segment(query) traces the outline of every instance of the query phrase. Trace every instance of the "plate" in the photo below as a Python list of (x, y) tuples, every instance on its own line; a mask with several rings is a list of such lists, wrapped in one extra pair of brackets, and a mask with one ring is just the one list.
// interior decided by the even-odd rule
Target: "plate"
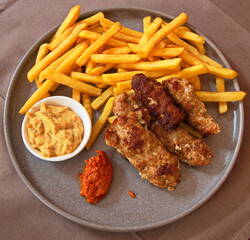
[[(38, 48), (41, 43), (49, 41), (56, 29), (54, 28), (32, 47), (24, 57), (18, 66), (15, 72), (9, 87), (6, 99), (4, 117), (4, 128), (6, 141), (9, 153), (14, 166), (21, 178), (30, 190), (46, 205), (63, 216), (75, 222), (88, 227), (109, 231), (135, 231), (151, 229), (171, 223), (185, 216), (195, 210), (211, 197), (222, 184), (230, 172), (236, 159), (241, 143), (243, 128), (243, 105), (239, 102), (229, 103), (229, 111), (223, 115), (219, 115), (216, 103), (206, 104), (208, 111), (220, 125), (221, 131), (220, 135), (207, 137), (206, 141), (211, 148), (214, 156), (210, 166), (192, 168), (181, 164), (181, 182), (173, 193), (156, 187), (145, 180), (141, 180), (137, 170), (133, 167), (113, 149), (107, 146), (104, 141), (104, 131), (99, 137), (90, 151), (84, 150), (71, 160), (57, 163), (42, 161), (30, 154), (22, 142), (21, 133), (21, 124), (24, 116), (17, 113), (23, 104), (36, 89), (35, 84), (30, 84), (27, 80), (26, 75), (29, 69), (33, 66)], [(109, 194), (101, 201), (95, 205), (87, 203), (84, 198), (79, 195), (79, 181), (78, 177), (84, 166), (84, 160), (96, 155), (96, 150), (104, 150), (113, 162), (114, 175)], [(114, 21), (119, 21), (125, 26), (142, 31), (142, 18), (149, 15), (153, 17), (159, 16), (169, 22), (172, 17), (160, 12), (142, 9), (126, 9), (103, 9), (83, 14), (81, 18), (88, 17), (99, 11), (103, 11), (106, 17)], [(207, 37), (206, 46), (208, 55), (228, 68), (231, 68), (223, 55)], [(211, 80), (211, 76), (205, 75), (201, 79), (205, 90), (215, 91), (215, 85)], [(226, 82), (227, 91), (238, 91), (239, 87), (236, 79)], [(70, 90), (62, 86), (55, 94), (70, 96)], [(131, 198), (128, 193), (129, 189), (136, 194), (136, 198)], [(99, 116), (100, 112), (96, 112), (94, 116), (94, 120)], [(194, 27), (187, 25), (193, 30), (199, 33)]]

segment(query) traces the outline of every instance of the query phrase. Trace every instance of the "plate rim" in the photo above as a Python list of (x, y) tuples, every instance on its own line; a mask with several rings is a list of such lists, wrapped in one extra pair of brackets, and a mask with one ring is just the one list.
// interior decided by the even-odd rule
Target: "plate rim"
[[(186, 216), (197, 209), (207, 201), (215, 194), (225, 181), (230, 173), (237, 159), (240, 149), (242, 143), (244, 126), (244, 109), (242, 100), (238, 105), (240, 118), (239, 121), (239, 131), (238, 138), (232, 158), (228, 164), (227, 168), (220, 180), (210, 192), (195, 205), (184, 212), (168, 220), (162, 220), (157, 223), (153, 223), (135, 227), (116, 227), (109, 225), (104, 225), (82, 219), (71, 214), (57, 206), (44, 197), (27, 178), (22, 171), (17, 159), (16, 159), (11, 143), (7, 120), (8, 120), (8, 107), (11, 101), (10, 93), (15, 84), (15, 77), (27, 58), (29, 58), (36, 47), (43, 42), (61, 25), (59, 24), (47, 31), (47, 32), (32, 45), (22, 58), (15, 70), (10, 81), (5, 99), (3, 118), (3, 123), (4, 135), (7, 148), (11, 161), (20, 178), (32, 193), (44, 204), (57, 213), (70, 220), (86, 227), (111, 232), (128, 232), (143, 231), (163, 226), (174, 222)], [(124, 7), (115, 8), (109, 7), (111, 8), (101, 8), (81, 13), (79, 19), (92, 15), (98, 12), (123, 11), (131, 11), (147, 12), (156, 15), (160, 15), (171, 19), (175, 18), (173, 16), (157, 10), (145, 8), (131, 7), (132, 8)], [(190, 23), (186, 23), (186, 25), (199, 34), (205, 37), (210, 46), (215, 50), (219, 57), (226, 67), (231, 69), (231, 66), (223, 54), (211, 40)], [(235, 79), (231, 80), (237, 91), (241, 90), (236, 77)]]

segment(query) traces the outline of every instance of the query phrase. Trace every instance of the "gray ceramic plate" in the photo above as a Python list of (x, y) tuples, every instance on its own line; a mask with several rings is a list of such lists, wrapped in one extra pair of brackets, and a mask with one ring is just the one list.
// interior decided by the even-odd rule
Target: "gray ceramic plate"
[[(120, 157), (115, 150), (105, 145), (104, 140), (104, 134), (101, 134), (90, 151), (85, 150), (71, 160), (57, 163), (43, 161), (32, 156), (24, 146), (21, 136), (21, 125), (23, 116), (18, 114), (20, 108), (36, 88), (35, 83), (31, 84), (26, 80), (26, 74), (34, 63), (36, 54), (40, 44), (49, 40), (55, 30), (54, 28), (30, 49), (17, 68), (10, 85), (6, 99), (4, 118), (4, 126), (7, 145), (13, 163), (22, 180), (35, 195), (50, 208), (69, 219), (85, 226), (108, 231), (138, 231), (158, 227), (176, 221), (199, 207), (215, 193), (227, 177), (232, 168), (239, 150), (243, 128), (243, 107), (241, 102), (229, 103), (229, 112), (224, 115), (218, 115), (217, 103), (207, 104), (208, 111), (217, 120), (221, 127), (221, 134), (209, 137), (206, 141), (211, 147), (214, 157), (210, 166), (193, 168), (181, 164), (181, 182), (175, 191), (171, 192), (155, 187), (145, 180), (141, 180), (136, 169), (131, 166), (128, 161)], [(79, 186), (78, 173), (83, 171), (84, 164), (83, 160), (95, 155), (95, 150), (104, 150), (112, 159), (114, 171), (113, 181), (108, 195), (96, 205), (87, 204), (85, 199), (79, 195)], [(142, 18), (149, 15), (153, 17), (159, 16), (168, 21), (172, 18), (165, 14), (149, 10), (135, 9), (108, 9), (103, 11), (106, 17), (114, 21), (119, 21), (124, 25), (133, 29), (142, 30)], [(231, 67), (220, 52), (208, 38), (206, 44), (208, 55), (229, 68)], [(202, 76), (205, 90), (215, 90), (213, 76)], [(228, 91), (240, 90), (236, 80), (229, 80), (226, 86)], [(70, 96), (70, 90), (62, 87), (56, 93)], [(128, 190), (133, 191), (137, 197), (132, 199), (128, 194)], [(84, 14), (80, 17), (85, 18), (97, 11)], [(95, 113), (94, 120), (98, 117), (99, 113)]]

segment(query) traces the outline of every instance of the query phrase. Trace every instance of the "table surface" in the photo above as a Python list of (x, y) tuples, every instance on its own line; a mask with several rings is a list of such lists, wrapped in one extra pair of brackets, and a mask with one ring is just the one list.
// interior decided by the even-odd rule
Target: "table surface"
[(250, 163), (249, 159), (250, 149), (248, 145), (250, 129), (248, 123), (250, 119), (250, 100), (248, 96), (244, 99), (245, 119), (244, 135), (241, 148), (236, 162), (231, 173), (218, 191), (202, 206), (187, 216), (166, 226), (151, 230), (133, 233), (111, 233), (87, 228), (74, 223), (65, 218), (48, 208), (33, 195), (21, 180), (14, 168), (8, 154), (5, 143), (3, 131), (3, 117), (4, 103), (9, 83), (17, 65), (31, 46), (53, 27), (62, 21), (71, 7), (77, 4), (81, 5), (82, 13), (93, 10), (110, 7), (131, 7), (146, 8), (163, 12), (176, 17), (180, 12), (186, 12), (189, 16), (189, 22), (211, 39), (226, 57), (233, 69), (239, 72), (238, 80), (240, 88), (248, 93), (250, 82), (248, 75), (250, 64), (250, 26), (249, 22), (250, 0), (244, 0), (139, 0), (135, 1), (125, 0), (113, 1), (109, 0), (95, 1), (88, 0), (82, 1), (68, 0), (53, 1), (39, 0), (1, 0), (0, 5), (0, 34), (1, 38), (0, 51), (0, 74), (1, 78), (0, 99), (0, 161), (1, 165), (0, 172), (0, 239), (39, 239), (136, 239), (162, 239), (172, 239), (176, 240), (187, 239), (228, 239), (247, 240), (250, 236), (250, 183), (249, 179)]

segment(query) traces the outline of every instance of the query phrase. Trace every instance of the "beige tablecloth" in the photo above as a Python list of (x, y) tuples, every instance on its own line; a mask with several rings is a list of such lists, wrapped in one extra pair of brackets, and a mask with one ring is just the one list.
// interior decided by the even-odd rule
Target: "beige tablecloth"
[(249, 93), (250, 80), (249, 76), (250, 62), (250, 19), (249, 15), (250, 9), (250, 0), (139, 0), (135, 1), (127, 0), (118, 0), (114, 1), (108, 0), (97, 1), (89, 0), (82, 1), (70, 0), (51, 1), (45, 0), (0, 0), (0, 34), (1, 38), (0, 51), (0, 140), (0, 238), (5, 240), (54, 239), (140, 239), (146, 240), (153, 239), (161, 240), (165, 239), (178, 240), (188, 239), (192, 240), (203, 239), (224, 240), (228, 239), (247, 240), (250, 236), (250, 149), (249, 145), (250, 99), (248, 95), (244, 100), (245, 116), (245, 126), (242, 146), (235, 165), (229, 176), (220, 189), (205, 204), (189, 215), (171, 224), (157, 229), (134, 233), (112, 233), (89, 229), (71, 222), (47, 207), (34, 196), (20, 179), (11, 162), (5, 144), (2, 121), (4, 108), (4, 101), (9, 83), (16, 67), (23, 56), (33, 44), (50, 29), (61, 22), (68, 11), (73, 5), (80, 4), (83, 12), (108, 7), (138, 7), (157, 10), (175, 16), (184, 10), (189, 16), (189, 22), (199, 29), (212, 40), (223, 53), (233, 68), (239, 72), (238, 80), (241, 89)]

